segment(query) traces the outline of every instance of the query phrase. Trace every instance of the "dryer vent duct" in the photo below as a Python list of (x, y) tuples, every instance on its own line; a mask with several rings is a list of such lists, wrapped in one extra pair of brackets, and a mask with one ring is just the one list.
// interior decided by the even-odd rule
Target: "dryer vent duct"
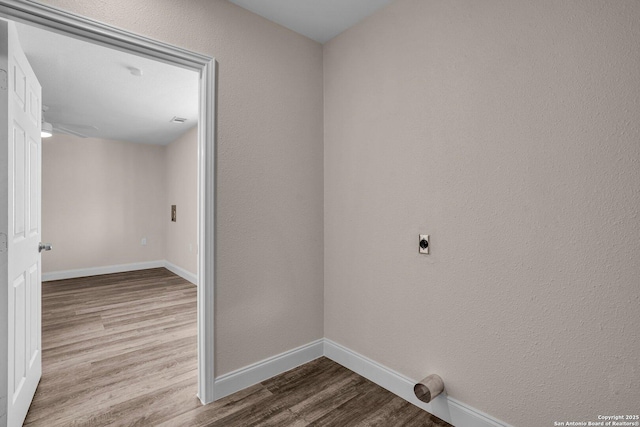
[(428, 376), (414, 386), (414, 392), (417, 398), (421, 401), (426, 403), (430, 402), (444, 390), (444, 383), (442, 379), (437, 374), (433, 374)]

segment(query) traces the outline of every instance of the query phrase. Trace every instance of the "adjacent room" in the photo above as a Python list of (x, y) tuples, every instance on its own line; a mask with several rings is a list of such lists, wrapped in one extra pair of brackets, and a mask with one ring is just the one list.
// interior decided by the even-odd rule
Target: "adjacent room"
[[(10, 181), (0, 184), (6, 215), (0, 217), (0, 277), (9, 290), (0, 300), (0, 314), (10, 325), (0, 336), (7, 350), (0, 354), (0, 381), (8, 384), (0, 398), (0, 426), (38, 425), (496, 427), (640, 425), (640, 2), (636, 0), (484, 0), (316, 0), (98, 1), (48, 0), (41, 2), (0, 0), (0, 18), (18, 21), (19, 35), (47, 30), (56, 33), (21, 46), (42, 86), (42, 120), (38, 120), (37, 98), (17, 75), (11, 37), (2, 45), (0, 73), (7, 69), (0, 124), (10, 143), (0, 156)], [(14, 122), (24, 116), (26, 132), (50, 128), (54, 136), (42, 140), (42, 240), (31, 223), (39, 199), (28, 192), (37, 180), (36, 141), (17, 139)], [(136, 114), (159, 122), (134, 135)], [(22, 328), (21, 300), (42, 303), (42, 326), (38, 329), (38, 305), (28, 306)], [(151, 82), (150, 107), (134, 87)], [(118, 53), (94, 55), (73, 43), (87, 43), (86, 49), (116, 49)], [(74, 36), (67, 49), (53, 44), (56, 37)], [(191, 111), (180, 107), (186, 92), (192, 95)], [(86, 102), (64, 106), (53, 95)], [(99, 101), (97, 91), (126, 98)], [(169, 90), (187, 72), (191, 83)], [(62, 82), (45, 80), (58, 69)], [(42, 298), (33, 298), (38, 291), (41, 259)], [(16, 263), (16, 254), (32, 261)]]
[(53, 249), (42, 254), (42, 378), (24, 424), (46, 426), (92, 423), (97, 402), (113, 402), (113, 393), (122, 393), (127, 399), (154, 399), (158, 393), (149, 393), (148, 388), (180, 387), (191, 399), (197, 392), (196, 266), (197, 262), (197, 164), (198, 73), (18, 23), (17, 28), (21, 46), (42, 87), (42, 240), (51, 243)]

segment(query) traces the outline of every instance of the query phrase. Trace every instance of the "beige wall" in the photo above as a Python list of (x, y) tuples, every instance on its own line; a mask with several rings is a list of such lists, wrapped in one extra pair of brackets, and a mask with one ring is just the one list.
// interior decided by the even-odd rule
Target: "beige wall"
[[(640, 191), (640, 2), (633, 0), (609, 1), (450, 1), (400, 0), (324, 45), (325, 147), (325, 336), (417, 380), (433, 371), (443, 376), (449, 395), (511, 424), (526, 427), (553, 425), (553, 421), (596, 420), (598, 414), (637, 414), (640, 400), (640, 315), (638, 293), (640, 273)], [(431, 234), (432, 254), (418, 255), (418, 233)]]
[(318, 44), (232, 4), (224, 0), (199, 0), (186, 2), (147, 0), (84, 1), (66, 0), (47, 0), (46, 3), (159, 40), (216, 57), (218, 64), (216, 215), (216, 368), (217, 376), (323, 337), (323, 194), (322, 47)]
[[(196, 276), (197, 270), (197, 126), (180, 138), (165, 147), (91, 138), (84, 139), (67, 135), (57, 134), (43, 143), (43, 239), (54, 244), (55, 250), (43, 256), (43, 273), (165, 260)], [(170, 207), (173, 203), (178, 206), (178, 222), (170, 222)], [(147, 237), (147, 246), (141, 245), (141, 239)]]
[[(164, 259), (165, 241), (164, 219), (166, 220), (164, 175), (165, 147), (91, 138), (84, 139), (67, 135), (57, 135), (42, 142), (42, 239), (54, 245), (54, 250), (42, 255), (43, 273), (160, 260)], [(147, 246), (141, 246), (142, 237), (147, 237)]]
[[(198, 162), (197, 127), (195, 127), (180, 138), (166, 146), (164, 173), (165, 173), (165, 202), (163, 216), (165, 227), (165, 260), (195, 275), (197, 274), (197, 208)], [(170, 221), (170, 205), (176, 205), (177, 216), (175, 222)]]

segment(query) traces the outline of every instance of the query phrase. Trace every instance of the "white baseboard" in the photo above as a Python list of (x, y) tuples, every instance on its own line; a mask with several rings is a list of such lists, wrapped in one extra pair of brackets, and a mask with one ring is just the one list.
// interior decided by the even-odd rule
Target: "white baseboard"
[(165, 267), (165, 260), (159, 260), (157, 261), (153, 261), (136, 263), (115, 265), (80, 269), (68, 270), (45, 273), (42, 274), (42, 281), (48, 281), (69, 279), (74, 278), (108, 274), (148, 269)]
[(243, 389), (285, 372), (323, 356), (323, 338), (313, 342), (269, 358), (216, 378), (214, 391), (216, 400), (232, 394)]
[(164, 263), (164, 267), (175, 274), (181, 277), (195, 285), (197, 285), (197, 276), (194, 274), (170, 262), (165, 260)]
[(215, 401), (318, 358), (324, 356), (368, 379), (418, 407), (444, 420), (457, 427), (511, 427), (511, 426), (444, 394), (439, 396), (429, 403), (420, 402), (415, 396), (413, 390), (415, 382), (400, 374), (370, 359), (328, 339), (324, 338), (261, 361), (224, 375), (215, 379)]
[(160, 260), (156, 261), (145, 262), (115, 265), (80, 269), (68, 270), (45, 273), (42, 274), (42, 281), (50, 281), (92, 276), (141, 270), (164, 267), (175, 274), (196, 285), (197, 285), (197, 276), (194, 274), (174, 264), (165, 260)]
[(445, 395), (438, 396), (430, 403), (423, 403), (414, 396), (413, 387), (416, 382), (374, 361), (330, 340), (324, 338), (324, 356), (368, 379), (411, 403), (457, 427), (511, 427), (510, 425), (500, 421), (476, 409)]

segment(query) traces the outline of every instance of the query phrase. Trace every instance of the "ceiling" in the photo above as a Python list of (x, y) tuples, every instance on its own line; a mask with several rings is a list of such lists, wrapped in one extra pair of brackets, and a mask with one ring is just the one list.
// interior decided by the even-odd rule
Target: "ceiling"
[[(16, 22), (21, 45), (42, 86), (43, 105), (49, 107), (44, 113), (44, 119), (57, 127), (62, 127), (73, 132), (93, 137), (141, 143), (167, 145), (197, 124), (199, 76), (197, 72), (184, 69), (25, 25)], [(188, 119), (184, 124), (176, 124), (169, 121), (175, 116)], [(142, 71), (142, 76), (134, 76), (131, 71), (132, 67)]]
[[(199, 73), (79, 40), (16, 22), (21, 44), (42, 86), (43, 105), (49, 107), (44, 113), (44, 119), (60, 131), (92, 137), (141, 143), (167, 145), (197, 124)], [(229, 0), (240, 6), (323, 44), (393, 0)], [(172, 123), (171, 119), (177, 116), (188, 120), (183, 124)], [(143, 71), (139, 77), (131, 72), (134, 68)]]
[(393, 0), (228, 0), (237, 5), (249, 10), (270, 20), (316, 41), (323, 44), (387, 4)]

